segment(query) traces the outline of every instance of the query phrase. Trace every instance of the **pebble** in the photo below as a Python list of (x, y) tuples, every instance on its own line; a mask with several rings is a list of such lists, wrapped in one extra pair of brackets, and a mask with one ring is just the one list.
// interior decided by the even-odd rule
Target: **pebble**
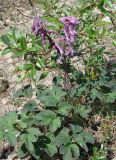
[(7, 60), (8, 64), (12, 64), (13, 62), (12, 58), (11, 58)]
[(11, 23), (12, 22), (8, 19), (7, 19), (4, 24), (5, 26), (9, 26)]
[(11, 74), (14, 70), (15, 72), (15, 67), (14, 66), (10, 66), (8, 69), (8, 70)]
[(8, 98), (3, 98), (1, 102), (2, 102), (3, 106), (4, 105), (8, 102)]
[(13, 75), (12, 78), (12, 82), (16, 82), (18, 78), (17, 79), (17, 75)]

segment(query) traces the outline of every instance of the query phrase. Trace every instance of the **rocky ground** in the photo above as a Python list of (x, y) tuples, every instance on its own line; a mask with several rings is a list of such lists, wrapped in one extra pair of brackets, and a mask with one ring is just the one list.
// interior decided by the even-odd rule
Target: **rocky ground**
[[(10, 0), (4, 1), (0, 0), (0, 34), (6, 34), (11, 26), (15, 26), (20, 29), (23, 30), (30, 30), (32, 23), (32, 17), (34, 17), (36, 13), (35, 14), (35, 10), (39, 15), (40, 11), (38, 7), (37, 6), (37, 10), (36, 10), (36, 6), (34, 10), (33, 7), (28, 1), (20, 0), (14, 1), (16, 0)], [(13, 104), (12, 97), (12, 93), (19, 88), (24, 86), (26, 82), (22, 83), (24, 84), (19, 84), (17, 85), (16, 83), (18, 75), (16, 71), (15, 72), (15, 67), (21, 64), (22, 60), (20, 59), (13, 59), (12, 54), (9, 54), (3, 57), (0, 57), (0, 80), (1, 78), (0, 85), (0, 103), (1, 101), (0, 110), (0, 115), (2, 115), (10, 110), (13, 110), (15, 106)], [(0, 51), (4, 48), (2, 47), (4, 46), (0, 45)], [(6, 82), (7, 79), (7, 84)]]

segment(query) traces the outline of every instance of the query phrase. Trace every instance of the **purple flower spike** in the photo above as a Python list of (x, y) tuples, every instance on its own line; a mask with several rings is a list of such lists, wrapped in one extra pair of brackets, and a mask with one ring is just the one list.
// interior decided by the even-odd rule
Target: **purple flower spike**
[(64, 58), (63, 56), (59, 56), (59, 58), (57, 60), (57, 64), (62, 64), (62, 62)]
[(42, 39), (43, 43), (44, 44), (46, 40), (46, 39), (47, 35), (46, 37), (47, 33), (47, 32), (45, 28), (44, 29), (45, 25), (44, 21), (42, 21), (39, 17), (35, 17), (34, 20), (32, 28), (32, 32), (37, 36), (40, 35)]
[(75, 52), (74, 48), (71, 46), (70, 45), (67, 49), (66, 54), (67, 56), (72, 57), (74, 56)]
[(64, 31), (67, 42), (72, 43), (74, 43), (77, 33), (75, 29), (76, 29), (76, 28), (79, 23), (78, 19), (76, 17), (70, 16), (66, 16), (68, 17), (63, 17), (59, 20), (63, 23), (64, 23), (64, 27), (63, 31)]
[(39, 35), (40, 30), (42, 30), (43, 29), (42, 24), (42, 22), (39, 17), (35, 17), (34, 20), (32, 28), (32, 32), (36, 35)]
[[(39, 17), (35, 17), (34, 20), (32, 28), (32, 32), (37, 36), (39, 35), (41, 37), (43, 44), (43, 45), (47, 42), (49, 42), (50, 47), (48, 48), (51, 48), (57, 51), (58, 55), (57, 63), (59, 64), (63, 64), (62, 63), (65, 58), (69, 58), (74, 56), (75, 52), (74, 48), (74, 44), (76, 39), (77, 34), (76, 29), (77, 25), (79, 25), (79, 22), (77, 18), (72, 16), (65, 16), (67, 17), (63, 17), (59, 20), (64, 24), (64, 26), (61, 32), (63, 33), (62, 36), (59, 36), (59, 33), (57, 31), (51, 30), (47, 30), (46, 27), (47, 25), (46, 21), (41, 20)], [(55, 40), (54, 38), (55, 35)]]
[(55, 47), (60, 54), (62, 56), (63, 56), (65, 52), (64, 53), (64, 48), (62, 46), (58, 45), (58, 44), (55, 40)]

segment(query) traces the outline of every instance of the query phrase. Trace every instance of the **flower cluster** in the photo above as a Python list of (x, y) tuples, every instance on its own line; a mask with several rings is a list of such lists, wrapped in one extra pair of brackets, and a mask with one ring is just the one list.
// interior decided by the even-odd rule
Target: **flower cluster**
[[(76, 28), (79, 23), (79, 20), (78, 22), (77, 18), (70, 16), (65, 16), (67, 17), (62, 17), (60, 20), (64, 25), (62, 32), (64, 33), (64, 36), (61, 38), (59, 38), (59, 42), (60, 42), (62, 38), (63, 46), (59, 46), (60, 50), (59, 48), (60, 53), (59, 57), (57, 61), (58, 63), (62, 63), (62, 60), (66, 57), (73, 57), (75, 53), (74, 47), (74, 43), (76, 39), (77, 34), (76, 29)], [(58, 44), (57, 45), (58, 47)]]
[(42, 40), (45, 44), (45, 40), (47, 39), (52, 47), (53, 47), (57, 50), (58, 54), (57, 64), (58, 63), (62, 63), (63, 59), (69, 57), (73, 57), (75, 53), (74, 47), (74, 43), (77, 35), (76, 28), (79, 23), (78, 19), (74, 17), (70, 16), (65, 16), (67, 17), (63, 17), (59, 20), (64, 24), (64, 26), (62, 30), (63, 36), (58, 36), (57, 39), (53, 39), (49, 36), (51, 36), (51, 34), (56, 34), (57, 36), (57, 32), (50, 30), (46, 30), (46, 26), (42, 20), (38, 17), (35, 18), (32, 28), (32, 30), (36, 36), (40, 35), (42, 39)]
[(46, 25), (44, 21), (42, 21), (39, 17), (35, 17), (34, 20), (32, 28), (32, 32), (37, 36), (40, 35), (42, 39), (42, 42), (45, 43), (47, 32), (45, 28)]
[(62, 17), (60, 20), (63, 24), (64, 22), (64, 29), (63, 30), (65, 34), (65, 36), (67, 43), (74, 43), (75, 41), (76, 36), (77, 34), (76, 30), (75, 30), (78, 24), (79, 24), (79, 20), (78, 22), (77, 18), (70, 16), (66, 17)]

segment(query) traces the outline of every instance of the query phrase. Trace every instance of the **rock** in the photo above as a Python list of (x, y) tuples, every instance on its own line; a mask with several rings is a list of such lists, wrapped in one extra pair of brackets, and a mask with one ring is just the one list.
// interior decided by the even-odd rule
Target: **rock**
[(3, 105), (7, 104), (8, 100), (8, 98), (3, 98), (1, 102), (2, 102)]
[(12, 82), (16, 82), (18, 80), (18, 76), (14, 74), (12, 77)]
[(7, 19), (4, 24), (4, 26), (9, 26), (11, 23), (12, 22), (8, 19)]
[(10, 65), (8, 69), (9, 71), (11, 73), (15, 71), (15, 66), (11, 65), (11, 67)]
[(9, 82), (6, 80), (0, 79), (0, 94), (1, 94), (6, 91), (9, 87)]
[(11, 58), (7, 60), (8, 64), (12, 64), (13, 62), (12, 58)]

